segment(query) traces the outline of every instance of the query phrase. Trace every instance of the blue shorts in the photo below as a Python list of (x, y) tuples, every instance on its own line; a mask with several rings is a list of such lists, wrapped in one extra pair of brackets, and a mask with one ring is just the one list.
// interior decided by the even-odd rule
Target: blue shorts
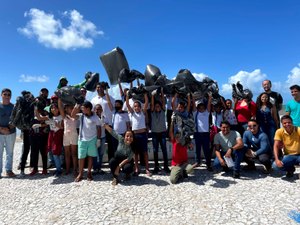
[(148, 151), (148, 139), (147, 134), (145, 131), (144, 133), (140, 133), (134, 134), (134, 152), (137, 153), (143, 153)]
[(89, 141), (78, 141), (78, 159), (83, 159), (87, 157), (88, 156), (93, 157), (97, 157), (97, 147), (96, 145), (97, 139), (96, 137)]

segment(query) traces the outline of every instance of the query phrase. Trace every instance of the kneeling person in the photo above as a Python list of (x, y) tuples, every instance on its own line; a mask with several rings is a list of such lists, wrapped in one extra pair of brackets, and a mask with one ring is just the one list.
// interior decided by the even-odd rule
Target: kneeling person
[(110, 126), (106, 124), (105, 128), (114, 138), (118, 140), (119, 143), (116, 151), (113, 158), (111, 159), (109, 163), (111, 171), (113, 178), (112, 185), (117, 185), (119, 182), (119, 174), (122, 168), (123, 171), (126, 175), (126, 179), (130, 179), (130, 175), (133, 171), (134, 163), (133, 158), (134, 154), (131, 146), (133, 142), (133, 132), (129, 130), (125, 132), (124, 137), (116, 133)]
[(234, 178), (239, 178), (240, 176), (240, 164), (243, 158), (244, 150), (244, 146), (243, 141), (240, 134), (236, 131), (231, 131), (230, 129), (230, 125), (228, 121), (222, 121), (221, 124), (221, 128), (220, 126), (221, 131), (215, 135), (214, 140), (214, 145), (216, 157), (214, 161), (214, 166), (217, 170), (221, 165), (226, 172), (228, 170), (228, 166), (225, 161), (226, 156), (229, 160), (230, 158), (234, 158), (233, 175)]

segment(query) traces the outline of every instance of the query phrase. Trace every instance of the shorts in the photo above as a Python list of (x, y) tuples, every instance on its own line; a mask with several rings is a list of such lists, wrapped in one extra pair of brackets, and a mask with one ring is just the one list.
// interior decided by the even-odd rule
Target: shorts
[(97, 138), (96, 137), (89, 141), (78, 141), (78, 159), (83, 159), (87, 157), (88, 156), (92, 157), (96, 157), (98, 156), (96, 142), (97, 142)]
[(134, 147), (134, 153), (143, 153), (148, 151), (148, 140), (147, 133), (145, 132), (143, 133), (138, 133), (134, 134), (134, 144), (133, 149)]
[(65, 133), (63, 139), (63, 146), (78, 145), (78, 135), (77, 131), (75, 132)]

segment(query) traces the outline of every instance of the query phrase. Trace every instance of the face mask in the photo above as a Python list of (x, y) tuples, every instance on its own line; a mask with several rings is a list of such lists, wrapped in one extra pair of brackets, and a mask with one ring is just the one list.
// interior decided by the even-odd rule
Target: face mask
[(122, 109), (122, 107), (120, 106), (115, 106), (115, 110), (118, 111)]

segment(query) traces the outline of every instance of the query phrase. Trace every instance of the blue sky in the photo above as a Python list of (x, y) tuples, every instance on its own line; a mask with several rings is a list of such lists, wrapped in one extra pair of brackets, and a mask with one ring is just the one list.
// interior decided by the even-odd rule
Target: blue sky
[[(0, 71), (1, 77), (0, 88), (9, 87), (13, 92), (13, 102), (22, 90), (30, 90), (35, 96), (42, 87), (46, 87), (53, 93), (61, 75), (67, 76), (70, 84), (76, 84), (83, 80), (86, 71), (100, 72), (100, 80), (108, 81), (105, 70), (98, 57), (118, 46), (122, 48), (128, 61), (130, 68), (144, 72), (147, 64), (155, 65), (170, 78), (174, 78), (180, 68), (188, 68), (199, 81), (206, 75), (218, 82), (221, 94), (227, 97), (231, 97), (231, 84), (240, 81), (246, 87), (250, 88), (256, 95), (262, 91), (261, 82), (265, 79), (271, 79), (273, 83), (273, 90), (281, 92), (285, 102), (291, 99), (288, 87), (293, 84), (300, 84), (300, 1), (284, 0), (261, 1), (255, 0), (248, 1), (224, 0), (193, 0), (189, 1), (169, 0), (155, 1), (151, 0), (89, 1), (31, 1), (2, 0), (0, 10), (0, 52), (1, 62)], [(117, 88), (112, 88), (111, 93), (117, 97)]]

